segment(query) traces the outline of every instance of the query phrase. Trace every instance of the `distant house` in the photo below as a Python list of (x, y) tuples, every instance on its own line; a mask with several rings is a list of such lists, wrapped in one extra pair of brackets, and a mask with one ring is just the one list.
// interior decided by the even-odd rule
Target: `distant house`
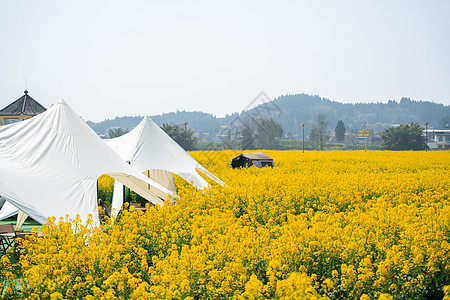
[(444, 129), (440, 130), (436, 129), (429, 129), (425, 132), (424, 130), (424, 135), (427, 134), (428, 141), (427, 144), (431, 150), (450, 150), (450, 129)]
[(24, 95), (4, 108), (0, 110), (0, 125), (5, 125), (6, 121), (16, 119), (20, 120), (24, 120), (28, 119), (45, 111), (47, 109), (39, 103), (30, 96), (28, 94), (28, 90), (24, 90)]
[(352, 141), (356, 139), (356, 137), (357, 137), (355, 133), (348, 131), (346, 131), (345, 134), (345, 140), (352, 140)]
[(233, 158), (231, 164), (232, 168), (236, 168), (245, 167), (255, 166), (259, 168), (266, 166), (274, 167), (274, 163), (272, 158), (262, 152), (258, 152), (254, 153), (243, 153)]
[[(349, 131), (346, 131), (344, 134), (344, 139), (343, 143), (348, 144), (355, 144), (357, 140), (357, 136), (356, 134)], [(333, 130), (329, 134), (329, 142), (333, 143), (337, 143), (336, 134)]]

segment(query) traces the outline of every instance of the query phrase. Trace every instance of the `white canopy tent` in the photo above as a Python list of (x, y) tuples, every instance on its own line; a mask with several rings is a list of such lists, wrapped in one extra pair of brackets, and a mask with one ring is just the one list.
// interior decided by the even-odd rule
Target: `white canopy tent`
[(8, 218), (17, 214), (18, 214), (18, 209), (13, 205), (9, 202), (5, 201), (5, 202), (0, 211), (0, 221)]
[[(145, 117), (133, 130), (122, 136), (104, 141), (125, 161), (127, 161), (136, 169), (173, 192), (175, 192), (175, 186), (173, 180), (172, 173), (176, 174), (184, 179), (192, 185), (200, 189), (206, 188), (209, 184), (196, 172), (198, 170), (214, 181), (222, 185), (226, 184), (211, 173), (194, 159), (156, 124), (150, 118)], [(114, 189), (113, 204), (112, 209), (118, 212), (123, 204), (123, 200), (122, 185), (116, 183)]]
[(163, 201), (153, 195), (151, 191), (141, 187), (149, 185), (170, 197), (177, 197), (172, 192), (145, 176), (129, 165), (107, 146), (89, 126), (63, 101), (54, 105), (44, 113), (25, 121), (0, 127), (0, 195), (17, 208), (41, 223), (46, 222), (48, 217), (63, 217), (68, 215), (73, 219), (77, 213), (84, 222), (91, 213), (94, 221), (98, 225), (97, 196), (97, 179), (101, 174), (106, 174), (129, 187), (154, 204), (164, 205)]
[(14, 205), (9, 202), (5, 201), (4, 205), (3, 206), (0, 210), (0, 221), (8, 218), (12, 216), (17, 215), (16, 228), (17, 231), (23, 224), (27, 218), (28, 216), (22, 211), (17, 209)]

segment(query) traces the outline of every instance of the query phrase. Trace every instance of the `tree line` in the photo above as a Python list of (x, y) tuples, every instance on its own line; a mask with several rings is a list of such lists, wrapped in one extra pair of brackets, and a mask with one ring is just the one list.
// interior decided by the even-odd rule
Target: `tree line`
[[(226, 126), (219, 136), (221, 137), (222, 149), (240, 149), (245, 150), (266, 149), (275, 150), (284, 148), (280, 142), (283, 132), (282, 126), (272, 118), (259, 116), (258, 118), (243, 118), (236, 127)], [(411, 123), (388, 128), (381, 133), (381, 148), (387, 150), (424, 150), (427, 148), (426, 137), (422, 135), (424, 128), (418, 123)], [(162, 129), (176, 142), (184, 149), (188, 151), (198, 149), (199, 139), (191, 128), (183, 127), (179, 125), (163, 123)], [(327, 129), (328, 123), (324, 114), (318, 113), (307, 138), (312, 149), (320, 150), (324, 150), (329, 140), (330, 136)], [(336, 125), (334, 131), (337, 142), (341, 143), (345, 141), (346, 128), (343, 121), (339, 120)], [(112, 128), (108, 130), (108, 138), (118, 137), (129, 132), (120, 128)]]
[[(450, 124), (450, 106), (426, 101), (418, 101), (403, 97), (399, 102), (391, 100), (386, 103), (370, 103), (348, 104), (337, 102), (314, 95), (298, 94), (280, 96), (271, 102), (279, 108), (281, 114), (274, 116), (267, 115), (264, 117), (271, 117), (282, 127), (284, 134), (295, 139), (302, 139), (302, 129), (299, 124), (305, 123), (310, 125), (315, 123), (318, 112), (326, 115), (329, 124), (333, 126), (340, 120), (344, 120), (347, 131), (356, 133), (363, 121), (376, 132), (381, 132), (395, 124), (430, 123), (429, 128), (443, 128), (446, 124)], [(258, 106), (247, 112), (235, 113), (221, 118), (201, 112), (178, 111), (154, 116), (150, 116), (154, 122), (160, 126), (164, 124), (176, 124), (181, 126), (184, 122), (188, 122), (193, 131), (198, 134), (199, 141), (208, 142), (214, 141), (216, 136), (224, 131), (222, 126), (227, 126), (237, 119), (241, 119), (247, 114), (251, 115), (260, 108)], [(120, 117), (96, 123), (88, 121), (89, 125), (99, 134), (106, 135), (109, 128), (114, 127), (120, 127), (125, 130), (134, 128), (142, 120), (142, 116), (136, 117)], [(307, 125), (304, 132), (308, 135), (312, 127)]]

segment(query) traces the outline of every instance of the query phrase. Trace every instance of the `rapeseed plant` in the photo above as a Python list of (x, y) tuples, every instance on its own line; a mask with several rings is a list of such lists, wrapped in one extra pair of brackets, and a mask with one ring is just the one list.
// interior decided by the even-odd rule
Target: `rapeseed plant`
[[(235, 152), (191, 152), (193, 157), (224, 181), (228, 187), (212, 184), (211, 188), (203, 192), (194, 189), (180, 178), (176, 178), (177, 192), (181, 198), (177, 204), (149, 207), (146, 214), (129, 207), (116, 222), (106, 219), (100, 228), (81, 223), (79, 218), (58, 220), (52, 219), (41, 228), (43, 238), (31, 238), (25, 245), (25, 251), (20, 260), (22, 275), (20, 296), (24, 298), (69, 299), (85, 298), (90, 299), (112, 298), (127, 299), (214, 299), (221, 298), (254, 299), (268, 298), (283, 299), (374, 299), (414, 299), (449, 297), (450, 269), (450, 157), (447, 152), (325, 152), (267, 151), (277, 164), (275, 168), (231, 169), (228, 165)], [(10, 283), (13, 279), (7, 268), (1, 274), (0, 289), (6, 295), (14, 293)], [(110, 182), (104, 177), (99, 183), (99, 187), (109, 193)], [(1, 263), (7, 267), (8, 262), (2, 258)]]

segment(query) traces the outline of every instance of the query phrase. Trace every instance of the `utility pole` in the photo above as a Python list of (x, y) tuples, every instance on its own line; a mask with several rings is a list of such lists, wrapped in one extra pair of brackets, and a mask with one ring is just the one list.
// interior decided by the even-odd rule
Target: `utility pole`
[(303, 141), (302, 145), (303, 151), (304, 154), (304, 127), (307, 125), (304, 123), (300, 125), (302, 127), (303, 131), (303, 136), (302, 137)]
[(423, 124), (426, 126), (426, 146), (425, 149), (427, 153), (428, 144), (428, 140), (427, 127), (429, 124), (429, 122), (427, 122)]

